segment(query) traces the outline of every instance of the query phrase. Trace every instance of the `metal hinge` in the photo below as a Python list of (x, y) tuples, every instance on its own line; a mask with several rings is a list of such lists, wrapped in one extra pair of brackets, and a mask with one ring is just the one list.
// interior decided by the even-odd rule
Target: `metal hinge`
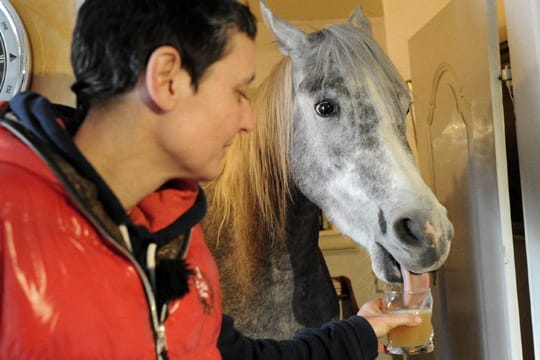
[(514, 97), (513, 90), (512, 77), (511, 66), (508, 64), (506, 64), (501, 71), (501, 73), (499, 77), (499, 80), (503, 81), (507, 88), (509, 93), (509, 95), (513, 103)]

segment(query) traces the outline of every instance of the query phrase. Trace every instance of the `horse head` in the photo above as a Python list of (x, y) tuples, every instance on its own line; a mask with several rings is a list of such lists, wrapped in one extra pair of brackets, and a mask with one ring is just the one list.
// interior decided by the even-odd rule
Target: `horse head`
[(280, 51), (292, 61), (292, 85), (294, 122), (290, 140), (292, 145), (288, 157), (292, 180), (298, 189), (325, 212), (331, 222), (345, 235), (368, 250), (376, 276), (388, 282), (401, 282), (406, 273), (426, 273), (438, 269), (448, 257), (453, 231), (445, 209), (422, 179), (407, 140), (405, 123), (411, 100), (407, 86), (391, 62), (372, 38), (369, 22), (359, 8), (354, 11), (348, 23), (329, 26), (315, 33), (307, 34), (297, 27), (274, 15), (262, 1), (261, 7), (264, 20), (277, 39)]

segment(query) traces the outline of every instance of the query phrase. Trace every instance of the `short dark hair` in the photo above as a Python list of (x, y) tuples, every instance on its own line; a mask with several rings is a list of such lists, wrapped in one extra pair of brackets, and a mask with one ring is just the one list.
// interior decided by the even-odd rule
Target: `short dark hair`
[(153, 51), (161, 46), (169, 45), (177, 49), (182, 58), (182, 67), (190, 74), (192, 85), (196, 91), (200, 80), (206, 69), (224, 55), (231, 30), (236, 30), (246, 34), (249, 38), (254, 39), (257, 31), (255, 17), (247, 6), (234, 0), (85, 0), (79, 11), (73, 35), (71, 58), (75, 79), (72, 89), (76, 95), (78, 105), (85, 113), (90, 104), (128, 91), (135, 86)]

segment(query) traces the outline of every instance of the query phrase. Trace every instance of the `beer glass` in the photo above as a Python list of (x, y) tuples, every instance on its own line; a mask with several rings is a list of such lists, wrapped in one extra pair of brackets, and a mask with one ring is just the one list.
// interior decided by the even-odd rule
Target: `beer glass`
[(422, 322), (418, 325), (413, 327), (404, 326), (400, 326), (393, 329), (387, 334), (387, 351), (391, 354), (401, 355), (405, 354), (410, 355), (430, 352), (434, 350), (433, 337), (433, 329), (431, 320), (433, 300), (430, 288), (407, 291), (408, 290), (399, 290), (385, 291), (383, 295), (383, 311), (386, 313), (406, 313), (418, 315), (422, 318)]

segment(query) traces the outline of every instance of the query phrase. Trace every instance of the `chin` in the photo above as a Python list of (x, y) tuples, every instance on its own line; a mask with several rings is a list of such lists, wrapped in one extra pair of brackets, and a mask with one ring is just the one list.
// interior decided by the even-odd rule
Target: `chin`
[(220, 166), (215, 169), (208, 169), (203, 173), (202, 173), (198, 176), (196, 180), (202, 182), (209, 182), (214, 180), (220, 175), (222, 166)]

